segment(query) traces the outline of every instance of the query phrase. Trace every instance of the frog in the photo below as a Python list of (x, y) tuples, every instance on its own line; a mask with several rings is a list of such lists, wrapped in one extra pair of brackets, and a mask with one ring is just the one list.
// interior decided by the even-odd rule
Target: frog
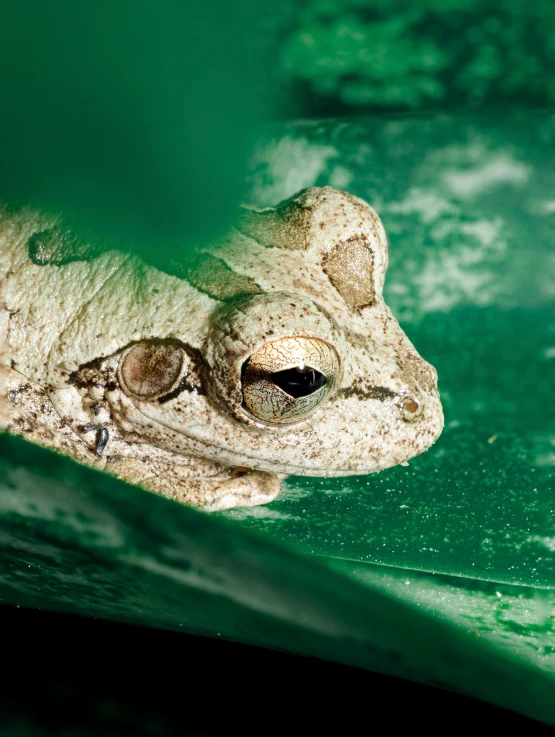
[(13, 211), (6, 207), (0, 212), (1, 294), (5, 421), (7, 430), (144, 489), (208, 512), (267, 504), (279, 496), (284, 479), (291, 475), (329, 477), (369, 474), (404, 463), (431, 447), (442, 431), (443, 415), (435, 369), (419, 355), (382, 298), (390, 243), (378, 214), (366, 201), (346, 192), (326, 186), (306, 188), (273, 207), (242, 205), (234, 224), (224, 236), (198, 248), (199, 257), (185, 260), (179, 273), (160, 269), (130, 253), (114, 249), (96, 251), (55, 217), (34, 209)]

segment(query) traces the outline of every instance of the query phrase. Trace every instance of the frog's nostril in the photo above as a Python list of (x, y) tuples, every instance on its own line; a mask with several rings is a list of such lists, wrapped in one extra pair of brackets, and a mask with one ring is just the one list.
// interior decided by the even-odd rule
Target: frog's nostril
[(402, 402), (402, 410), (410, 414), (413, 414), (417, 412), (420, 406), (416, 400), (409, 398), (405, 398)]
[(403, 418), (407, 421), (412, 421), (418, 418), (422, 413), (424, 402), (422, 395), (419, 392), (418, 396), (413, 394), (405, 394), (400, 396), (398, 403)]

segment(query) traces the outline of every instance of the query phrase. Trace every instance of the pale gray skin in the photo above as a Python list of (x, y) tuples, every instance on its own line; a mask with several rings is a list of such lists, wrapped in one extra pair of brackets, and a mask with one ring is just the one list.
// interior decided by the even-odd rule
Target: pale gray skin
[[(418, 355), (381, 297), (388, 260), (388, 241), (380, 220), (368, 203), (343, 192), (326, 187), (307, 189), (273, 209), (244, 208), (237, 227), (222, 241), (206, 249), (204, 261), (184, 278), (169, 275), (115, 250), (84, 260), (82, 248), (56, 228), (55, 220), (35, 212), (0, 213), (0, 253), (4, 269), (0, 302), (0, 340), (4, 334), (8, 430), (166, 496), (210, 511), (266, 503), (278, 496), (284, 475), (336, 476), (371, 473), (404, 462), (430, 448), (442, 430), (443, 419), (435, 369)], [(285, 425), (258, 419), (245, 406), (241, 370), (252, 355), (272, 342), (291, 337), (314, 341), (294, 340), (295, 346), (325, 346), (336, 366), (313, 409)], [(155, 346), (161, 357), (154, 369), (138, 360)], [(140, 392), (153, 391), (152, 396), (135, 395), (125, 383), (137, 381)]]

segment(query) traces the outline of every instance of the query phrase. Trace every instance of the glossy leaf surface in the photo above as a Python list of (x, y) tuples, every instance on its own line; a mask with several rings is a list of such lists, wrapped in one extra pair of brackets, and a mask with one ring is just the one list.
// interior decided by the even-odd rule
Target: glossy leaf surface
[(454, 688), (553, 723), (553, 627), (555, 540), (552, 515), (555, 429), (552, 409), (555, 345), (553, 240), (555, 217), (552, 155), (555, 124), (547, 114), (460, 121), (427, 119), (289, 125), (274, 130), (260, 144), (251, 179), (252, 200), (271, 205), (304, 186), (333, 184), (369, 200), (380, 213), (391, 239), (391, 263), (385, 297), (420, 353), (438, 368), (447, 427), (435, 447), (409, 464), (373, 476), (336, 479), (289, 478), (282, 498), (269, 506), (208, 516), (181, 507), (14, 439), (2, 438), (0, 484), (1, 598), (5, 602), (81, 613), (228, 638), (310, 654)]

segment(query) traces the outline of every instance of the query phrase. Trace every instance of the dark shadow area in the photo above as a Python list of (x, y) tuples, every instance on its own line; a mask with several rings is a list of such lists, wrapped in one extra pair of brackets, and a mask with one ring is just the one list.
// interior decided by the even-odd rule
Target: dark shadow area
[(163, 737), (228, 733), (255, 734), (293, 734), (309, 727), (311, 732), (351, 734), (379, 730), (450, 730), (455, 723), (459, 732), (494, 725), (497, 732), (507, 728), (529, 735), (553, 734), (553, 730), (534, 721), (481, 702), (430, 687), (319, 660), (222, 641), (104, 621), (0, 606), (0, 626), (3, 637), (0, 695), (0, 735), (119, 737), (123, 735)]

